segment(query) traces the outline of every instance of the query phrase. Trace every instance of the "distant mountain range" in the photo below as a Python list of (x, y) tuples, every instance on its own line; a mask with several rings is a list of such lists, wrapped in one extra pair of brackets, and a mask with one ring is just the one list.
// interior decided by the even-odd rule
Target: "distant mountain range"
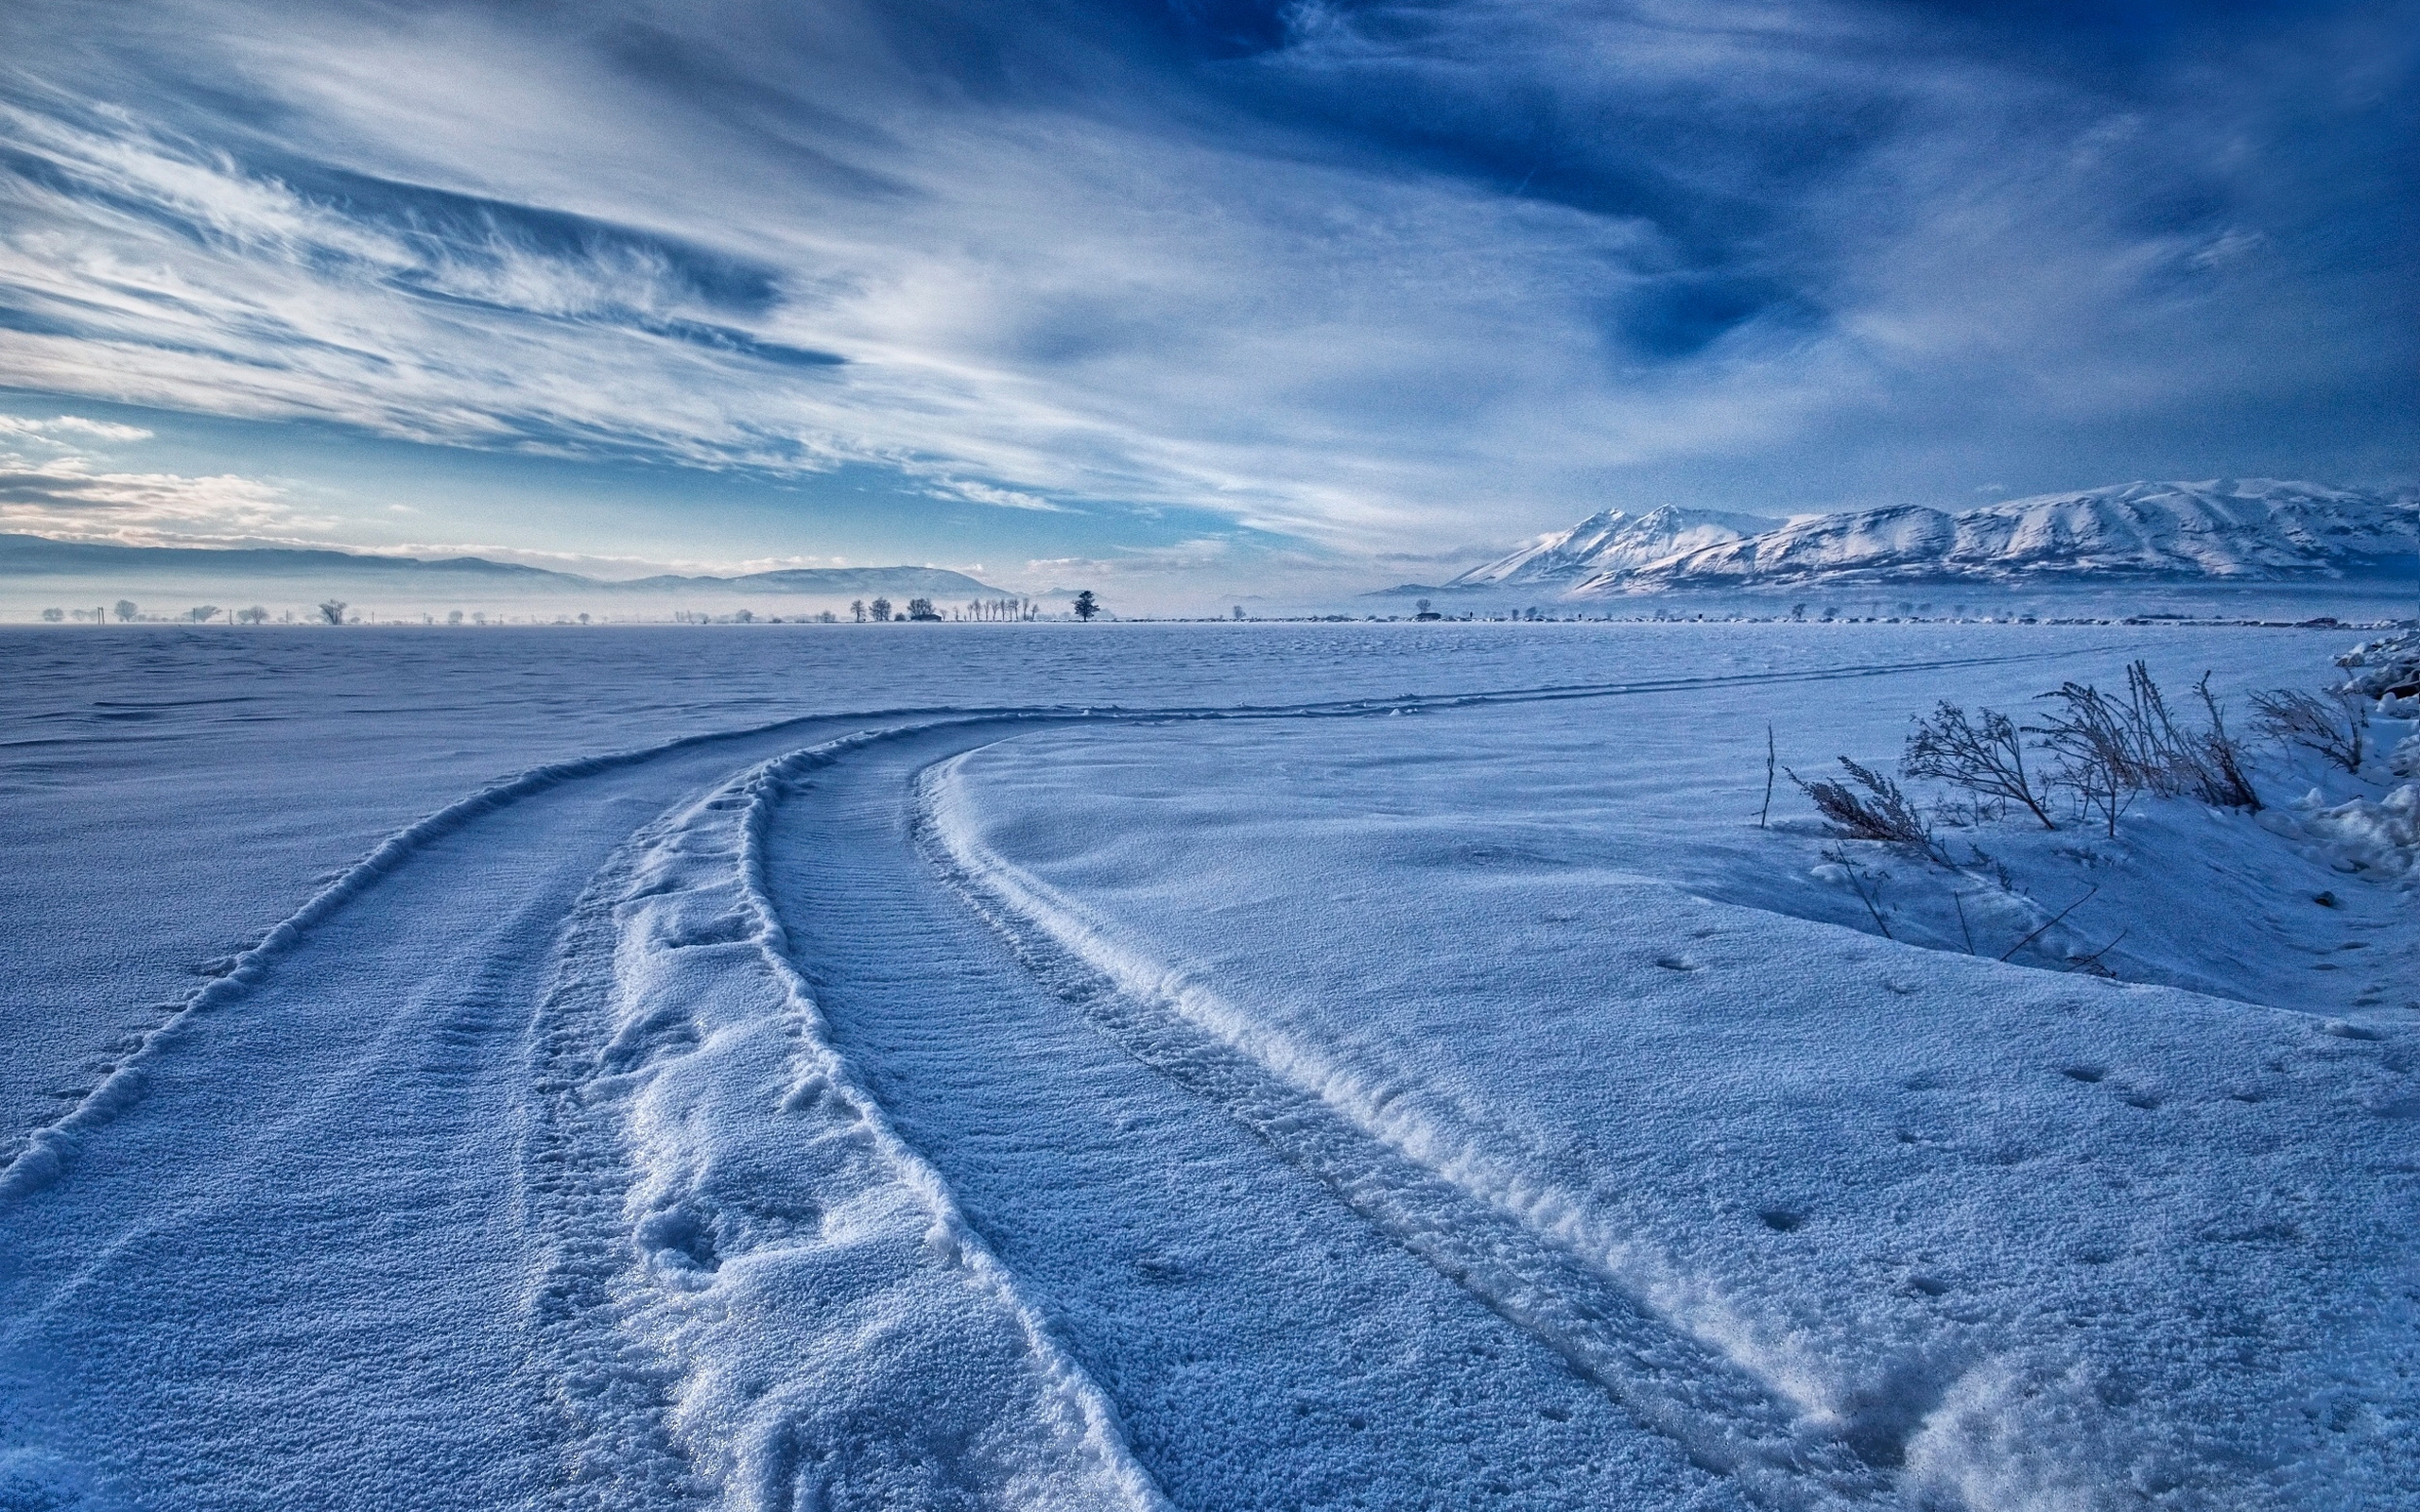
[(634, 579), (602, 579), (473, 557), (432, 559), (309, 549), (217, 549), (130, 546), (67, 541), (17, 534), (0, 534), (0, 578), (124, 579), (130, 586), (166, 579), (198, 583), (377, 583), (399, 591), (584, 594), (777, 594), (823, 597), (879, 594), (953, 598), (1009, 596), (1007, 593), (956, 571), (918, 566), (787, 569), (731, 576), (659, 575)]
[(2344, 577), (2410, 570), (2420, 516), (2420, 499), (2297, 482), (2245, 479), (2204, 482), (2142, 482), (2002, 502), (1958, 513), (1913, 506), (1775, 519), (1663, 507), (1636, 515), (1610, 509), (1426, 592), (1530, 588), (1579, 601), (1674, 590), (1967, 581), (2033, 586), (2129, 578), (2176, 582)]

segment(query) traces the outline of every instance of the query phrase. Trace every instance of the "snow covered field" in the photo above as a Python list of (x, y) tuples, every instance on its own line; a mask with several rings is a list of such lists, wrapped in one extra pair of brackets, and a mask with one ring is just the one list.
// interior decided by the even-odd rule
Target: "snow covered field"
[(2117, 826), (1945, 831), (1957, 867), (1829, 839), (1785, 778), (1761, 826), (1768, 725), (1782, 763), (1813, 777), (1841, 753), (1889, 767), (1910, 719), (1944, 696), (2016, 711), (2066, 678), (2116, 684), (2137, 657), (2171, 690), (2325, 686), (2349, 633), (2174, 627), (1472, 625), (345, 632), (103, 629), (7, 635), (0, 1128), (0, 1507), (288, 1505), (2402, 1507), (2420, 1493), (2420, 1269), (2410, 1220), (2420, 1166), (2420, 945), (2401, 777), (2259, 747), (2260, 816), (2146, 800)]

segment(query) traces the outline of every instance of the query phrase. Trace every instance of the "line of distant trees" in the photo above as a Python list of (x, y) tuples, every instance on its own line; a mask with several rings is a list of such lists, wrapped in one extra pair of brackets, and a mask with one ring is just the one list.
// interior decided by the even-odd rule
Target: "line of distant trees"
[[(971, 599), (964, 606), (942, 609), (927, 596), (910, 597), (903, 608), (881, 596), (852, 601), (849, 613), (855, 623), (964, 622), (1031, 622), (1042, 617), (1042, 604), (1022, 596)], [(261, 604), (232, 610), (207, 604), (193, 606), (180, 613), (147, 612), (130, 599), (120, 598), (113, 605), (84, 608), (49, 607), (38, 611), (43, 623), (199, 624), (265, 625), (273, 619), (289, 626), (299, 621), (295, 610), (276, 614)], [(301, 616), (301, 623), (334, 627), (363, 624), (363, 615), (346, 601), (330, 596)], [(671, 617), (676, 624), (751, 624), (760, 622), (754, 611), (744, 609), (721, 615), (687, 610), (675, 611)], [(1070, 608), (1076, 619), (1088, 621), (1104, 610), (1089, 589), (1077, 594)], [(836, 612), (827, 610), (794, 617), (789, 623), (838, 623)], [(448, 610), (442, 623), (454, 627), (466, 624), (465, 610)], [(484, 610), (468, 611), (467, 623), (484, 627), (492, 622)], [(591, 625), (593, 616), (583, 611), (576, 616), (579, 625)], [(439, 624), (434, 614), (422, 614), (421, 624)], [(571, 618), (557, 617), (555, 624), (574, 624)], [(785, 623), (778, 615), (768, 623)]]
[[(205, 624), (223, 617), (230, 624), (257, 625), (268, 623), (272, 611), (259, 605), (231, 610), (213, 605), (197, 605), (180, 614), (145, 613), (132, 600), (121, 599), (112, 606), (88, 609), (52, 607), (42, 610), (38, 615), (43, 623), (57, 624), (70, 622), (103, 624), (113, 618), (119, 623), (180, 623)], [(291, 623), (291, 612), (285, 617)]]
[[(970, 599), (962, 608), (952, 608), (944, 612), (928, 597), (910, 597), (902, 610), (885, 596), (870, 600), (853, 600), (849, 610), (854, 623), (934, 622), (952, 620), (974, 622), (1030, 622), (1040, 617), (1040, 603), (1021, 596)], [(1088, 593), (1080, 596), (1078, 610), (1080, 617), (1089, 617), (1083, 603), (1092, 597)]]

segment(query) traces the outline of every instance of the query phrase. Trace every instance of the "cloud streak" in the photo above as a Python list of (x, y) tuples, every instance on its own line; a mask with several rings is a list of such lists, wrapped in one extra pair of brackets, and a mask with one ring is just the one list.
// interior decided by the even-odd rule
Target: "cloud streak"
[(296, 533), (330, 523), (295, 507), (281, 488), (237, 474), (199, 476), (102, 470), (84, 456), (32, 457), (0, 449), (0, 531), (40, 535), (56, 539), (134, 545), (221, 545), (272, 541), (280, 544), (302, 543)]
[(2416, 338), (2401, 126), (2413, 103), (2412, 7), (2315, 8), (2187, 25), (2146, 10), (2000, 17), (1910, 4), (1297, 5), (1274, 9), (611, 4), (536, 18), (510, 7), (260, 9), (210, 0), (112, 12), (36, 2), (7, 23), (18, 67), (0, 80), (0, 366), (19, 387), (210, 414), (323, 422), (445, 445), (807, 474), (856, 462), (894, 469), (935, 499), (1098, 518), (1181, 507), (1324, 551), (1423, 550), (1539, 528), (1614, 498), (1758, 507), (1907, 490), (1937, 496), (2004, 475), (2045, 486), (2165, 469), (2364, 474), (2409, 452)]

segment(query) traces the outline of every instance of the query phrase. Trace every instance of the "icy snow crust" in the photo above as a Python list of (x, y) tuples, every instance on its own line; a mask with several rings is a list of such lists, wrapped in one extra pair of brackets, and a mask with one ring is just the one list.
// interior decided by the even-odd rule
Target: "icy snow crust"
[[(2283, 836), (2243, 820), (2227, 859), (2309, 866), (2342, 897), (2273, 921), (2308, 971), (2205, 969), (2240, 1001), (2000, 964), (1860, 934), (1806, 828), (1750, 828), (1768, 716), (1796, 763), (1879, 750), (1937, 694), (2000, 702), (2147, 654), (2168, 681), (2212, 665), (2226, 687), (2308, 681), (2336, 644), (2306, 634), (2095, 628), (1482, 626), (411, 635), (96, 632), (20, 638), (6, 742), (9, 1142), (0, 1183), (0, 1505), (1670, 1506), (2396, 1505), (2414, 1486), (2411, 1057), (2410, 897), (2400, 872), (2344, 869), (2342, 830), (2392, 848), (2395, 792), (2322, 781)], [(2145, 980), (2173, 981), (2190, 953), (2173, 936), (2127, 962)], [(2163, 833), (2121, 833), (2099, 865), (2139, 864)], [(2045, 890), (2068, 855), (2011, 853)]]

